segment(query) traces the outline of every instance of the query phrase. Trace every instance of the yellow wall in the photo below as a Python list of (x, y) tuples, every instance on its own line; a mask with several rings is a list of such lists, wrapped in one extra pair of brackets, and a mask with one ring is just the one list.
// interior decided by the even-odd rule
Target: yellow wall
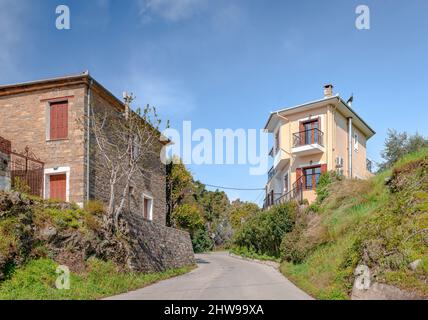
[[(293, 184), (296, 180), (296, 168), (312, 165), (321, 164), (327, 164), (327, 170), (336, 170), (336, 157), (340, 156), (344, 158), (343, 174), (348, 178), (348, 126), (347, 119), (331, 105), (325, 105), (325, 106), (307, 111), (294, 113), (286, 116), (287, 119), (281, 118), (273, 132), (274, 138), (276, 130), (280, 129), (280, 147), (290, 158), (289, 164), (284, 168), (272, 179), (268, 182), (267, 187), (268, 192), (275, 187), (275, 192), (283, 191), (283, 186), (278, 187), (278, 184), (283, 184), (284, 173), (289, 172), (289, 179), (290, 183), (289, 190), (291, 190)], [(292, 153), (293, 134), (299, 132), (299, 124), (301, 120), (321, 117), (320, 129), (323, 133), (323, 143), (325, 151), (313, 155), (301, 156)], [(353, 169), (353, 178), (366, 178), (371, 175), (366, 169), (366, 138), (359, 129), (353, 126), (353, 137), (356, 131), (359, 139), (358, 151), (354, 150), (354, 142), (352, 145)], [(304, 192), (304, 197), (311, 202), (315, 200), (315, 191), (309, 190)]]

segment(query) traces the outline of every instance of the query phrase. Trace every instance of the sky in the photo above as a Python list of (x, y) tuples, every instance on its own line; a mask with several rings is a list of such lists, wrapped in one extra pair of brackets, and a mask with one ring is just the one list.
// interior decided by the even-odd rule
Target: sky
[[(424, 0), (405, 1), (367, 0), (362, 1), (326, 0), (279, 1), (245, 0), (102, 0), (80, 1), (28, 0), (0, 0), (0, 85), (77, 73), (89, 70), (90, 74), (118, 97), (126, 90), (135, 93), (138, 105), (152, 104), (157, 107), (163, 120), (169, 119), (173, 128), (181, 129), (183, 121), (192, 121), (192, 128), (223, 129), (262, 129), (271, 111), (322, 98), (322, 85), (331, 82), (335, 91), (345, 99), (354, 94), (353, 108), (377, 133), (368, 143), (368, 156), (375, 161), (381, 161), (380, 155), (388, 128), (427, 135), (428, 51), (428, 2)], [(208, 184), (240, 188), (263, 188), (268, 177), (249, 175), (249, 165), (189, 165), (196, 179)], [(55, 10), (60, 3), (69, 6), (71, 15), (71, 30), (58, 30), (55, 26), (56, 17)], [(359, 30), (355, 27), (356, 7), (363, 4), (370, 8), (370, 30)], [(229, 197), (262, 203), (263, 191), (227, 190)]]

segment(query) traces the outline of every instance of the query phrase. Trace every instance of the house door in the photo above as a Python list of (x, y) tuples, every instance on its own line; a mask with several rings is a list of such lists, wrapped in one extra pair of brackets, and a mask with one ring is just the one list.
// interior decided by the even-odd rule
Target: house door
[(66, 174), (60, 174), (58, 175), (50, 175), (49, 178), (49, 191), (50, 191), (49, 195), (50, 199), (60, 200), (62, 201), (66, 201)]

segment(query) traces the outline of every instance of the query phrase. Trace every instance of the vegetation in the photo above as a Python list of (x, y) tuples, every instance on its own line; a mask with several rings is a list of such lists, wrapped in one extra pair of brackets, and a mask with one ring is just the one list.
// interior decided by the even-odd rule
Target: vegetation
[(259, 211), (258, 206), (252, 203), (243, 202), (239, 200), (230, 203), (226, 193), (218, 190), (214, 191), (208, 191), (203, 183), (194, 180), (192, 175), (187, 169), (180, 159), (174, 158), (168, 166), (167, 188), (170, 198), (168, 206), (169, 208), (169, 222), (171, 226), (176, 227), (188, 231), (192, 239), (194, 252), (200, 252), (209, 251), (219, 247), (226, 247), (230, 244), (233, 234), (239, 229), (241, 225), (249, 216), (253, 215)]
[(295, 223), (296, 214), (298, 205), (294, 201), (286, 204), (275, 206), (270, 209), (252, 215), (240, 228), (234, 236), (233, 244), (238, 247), (245, 248), (249, 251), (260, 255), (264, 255), (274, 257), (279, 257), (280, 253), (280, 246), (284, 235), (292, 230)]
[[(390, 169), (379, 174), (368, 181), (354, 180), (332, 181), (322, 186), (323, 190), (318, 190), (317, 210), (312, 206), (297, 217), (295, 226), (292, 231), (284, 236), (281, 247), (283, 261), (281, 271), (303, 289), (319, 299), (348, 299), (351, 291), (354, 277), (353, 272), (358, 264), (365, 264), (370, 268), (373, 278), (378, 282), (387, 283), (423, 296), (428, 296), (428, 275), (426, 267), (428, 256), (428, 149), (423, 149), (402, 158)], [(409, 264), (418, 259), (422, 260), (416, 270), (410, 269)]]
[(118, 294), (146, 286), (158, 281), (189, 272), (192, 267), (164, 271), (166, 272), (143, 274), (144, 273), (121, 272), (117, 268), (113, 263), (94, 259), (87, 260), (87, 271), (81, 274), (75, 273), (71, 273), (70, 278), (70, 288), (60, 290), (56, 288), (55, 283), (58, 276), (56, 272), (58, 264), (51, 260), (46, 258), (31, 261), (23, 267), (15, 271), (9, 278), (0, 284), (0, 300), (6, 300), (16, 299), (25, 300), (29, 299), (34, 300), (80, 299), (97, 299)]
[(401, 158), (410, 153), (412, 153), (424, 148), (428, 148), (428, 139), (417, 133), (413, 135), (409, 135), (405, 132), (400, 133), (395, 130), (389, 129), (385, 143), (385, 147), (381, 154), (381, 155), (384, 160), (380, 167), (381, 171), (390, 168), (394, 164)]
[[(86, 202), (84, 210), (76, 205), (54, 201), (47, 201), (16, 192), (0, 192), (0, 299), (94, 299), (135, 289), (169, 277), (187, 272), (191, 268), (185, 268), (150, 274), (132, 272), (128, 265), (129, 252), (132, 248), (126, 234), (115, 235), (109, 232), (103, 221), (104, 207), (102, 203), (95, 201)], [(54, 284), (59, 275), (55, 272), (58, 264), (65, 265), (71, 270), (71, 288), (67, 290), (58, 290)]]

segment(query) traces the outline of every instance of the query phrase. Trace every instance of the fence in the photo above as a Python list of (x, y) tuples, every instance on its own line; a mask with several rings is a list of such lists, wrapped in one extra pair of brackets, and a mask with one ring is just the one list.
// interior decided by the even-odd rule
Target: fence
[(11, 151), (11, 174), (12, 188), (16, 188), (20, 185), (28, 186), (29, 190), (27, 190), (28, 193), (36, 196), (43, 197), (43, 186), (44, 164), (43, 162), (37, 159), (27, 146), (22, 154), (17, 152)]

